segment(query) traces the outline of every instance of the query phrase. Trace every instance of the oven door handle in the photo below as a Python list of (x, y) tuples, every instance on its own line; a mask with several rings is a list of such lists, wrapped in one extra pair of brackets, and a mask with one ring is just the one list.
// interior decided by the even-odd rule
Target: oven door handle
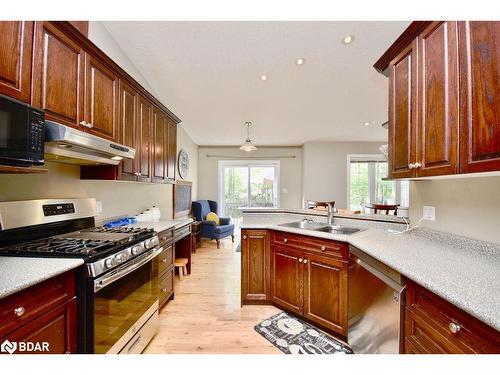
[(107, 286), (119, 279), (129, 274), (142, 266), (153, 259), (160, 254), (164, 250), (163, 245), (154, 249), (149, 253), (147, 253), (144, 257), (136, 259), (133, 264), (125, 268), (117, 270), (116, 272), (104, 276), (94, 281), (94, 293)]

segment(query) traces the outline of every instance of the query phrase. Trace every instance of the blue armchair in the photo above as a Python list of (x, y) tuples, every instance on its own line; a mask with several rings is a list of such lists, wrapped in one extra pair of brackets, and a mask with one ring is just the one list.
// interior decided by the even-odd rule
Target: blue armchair
[(231, 236), (233, 243), (234, 241), (234, 224), (230, 224), (230, 218), (220, 218), (220, 225), (216, 225), (215, 221), (209, 221), (205, 220), (208, 213), (213, 212), (217, 214), (217, 202), (209, 200), (192, 201), (192, 213), (196, 220), (202, 222), (201, 227), (201, 237), (206, 238), (215, 239), (217, 243), (217, 248), (220, 249), (220, 239)]

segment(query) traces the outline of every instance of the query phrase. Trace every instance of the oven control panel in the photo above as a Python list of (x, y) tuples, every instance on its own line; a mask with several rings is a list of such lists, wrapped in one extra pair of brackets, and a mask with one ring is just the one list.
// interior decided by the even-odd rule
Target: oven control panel
[(49, 216), (62, 215), (75, 213), (75, 208), (73, 203), (65, 203), (61, 204), (53, 204), (43, 205), (43, 208), (44, 216)]

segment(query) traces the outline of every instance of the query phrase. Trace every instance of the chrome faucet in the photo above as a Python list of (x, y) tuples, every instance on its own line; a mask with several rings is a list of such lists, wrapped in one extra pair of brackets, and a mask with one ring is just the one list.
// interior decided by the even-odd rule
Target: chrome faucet
[(334, 203), (326, 202), (328, 209), (328, 213), (327, 222), (329, 225), (333, 225), (334, 211)]

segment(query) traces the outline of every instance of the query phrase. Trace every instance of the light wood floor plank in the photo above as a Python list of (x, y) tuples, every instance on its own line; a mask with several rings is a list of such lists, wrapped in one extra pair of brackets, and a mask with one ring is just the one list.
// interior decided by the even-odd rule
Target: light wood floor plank
[(235, 253), (231, 240), (222, 240), (220, 249), (216, 248), (215, 242), (204, 241), (192, 259), (192, 274), (180, 281), (176, 274), (175, 279), (175, 300), (169, 302), (160, 312), (160, 331), (146, 348), (145, 353), (171, 354), (192, 353), (253, 354), (282, 353), (253, 329), (254, 326), (261, 321), (281, 311), (273, 306), (248, 306), (240, 307), (240, 253)]

